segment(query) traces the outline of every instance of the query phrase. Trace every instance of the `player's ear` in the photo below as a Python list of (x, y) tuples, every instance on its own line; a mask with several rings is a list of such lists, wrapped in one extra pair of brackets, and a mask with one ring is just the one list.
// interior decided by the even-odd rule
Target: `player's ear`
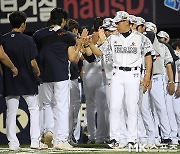
[(129, 25), (130, 24), (128, 20), (124, 21)]
[(25, 30), (26, 26), (26, 24), (27, 23), (23, 22), (20, 27), (24, 30)]

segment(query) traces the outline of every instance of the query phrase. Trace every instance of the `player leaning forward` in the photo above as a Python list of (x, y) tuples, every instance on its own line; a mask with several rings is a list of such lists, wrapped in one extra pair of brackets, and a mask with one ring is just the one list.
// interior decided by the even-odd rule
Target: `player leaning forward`
[(110, 137), (111, 141), (119, 143), (120, 137), (120, 122), (119, 124), (120, 118), (120, 113), (123, 101), (124, 100), (127, 108), (127, 112), (128, 116), (127, 121), (128, 136), (127, 140), (129, 144), (129, 146), (133, 145), (136, 141), (137, 137), (137, 104), (139, 97), (140, 75), (140, 68), (143, 60), (145, 59), (146, 69), (146, 73), (144, 77), (143, 83), (145, 90), (149, 86), (150, 78), (150, 74), (152, 66), (152, 62), (151, 53), (153, 50), (149, 39), (137, 32), (130, 30), (130, 27), (128, 18), (129, 14), (123, 11), (118, 11), (113, 21), (117, 24), (118, 33), (110, 36), (101, 46), (98, 50), (91, 42), (90, 47), (94, 54), (98, 56), (102, 56), (104, 54), (112, 54), (113, 67), (112, 74), (111, 86), (110, 111)]

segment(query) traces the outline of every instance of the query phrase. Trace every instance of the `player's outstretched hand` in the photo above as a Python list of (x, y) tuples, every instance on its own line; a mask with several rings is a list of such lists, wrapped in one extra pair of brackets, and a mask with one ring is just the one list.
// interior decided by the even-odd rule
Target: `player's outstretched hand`
[(92, 35), (92, 40), (93, 44), (97, 44), (97, 43), (99, 39), (99, 33), (98, 32), (94, 32)]
[(100, 29), (98, 30), (99, 34), (99, 39), (100, 37), (101, 44), (105, 42), (106, 38), (104, 31), (104, 29)]
[(16, 77), (18, 74), (18, 69), (14, 66), (11, 70), (13, 74), (13, 77)]

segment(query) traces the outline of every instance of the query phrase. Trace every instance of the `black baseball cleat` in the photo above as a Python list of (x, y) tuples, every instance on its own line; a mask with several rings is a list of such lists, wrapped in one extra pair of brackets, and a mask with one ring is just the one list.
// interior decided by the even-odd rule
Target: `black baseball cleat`
[(114, 149), (119, 148), (119, 144), (115, 139), (111, 139), (113, 140), (109, 140), (111, 141), (107, 144), (109, 148)]
[(170, 139), (162, 139), (162, 143), (165, 144), (171, 144), (172, 142), (172, 140)]
[(95, 139), (90, 139), (92, 140), (88, 140), (87, 143), (88, 144), (95, 144)]
[(79, 145), (78, 144), (78, 142), (75, 138), (74, 135), (72, 135), (69, 141), (70, 145), (75, 146)]

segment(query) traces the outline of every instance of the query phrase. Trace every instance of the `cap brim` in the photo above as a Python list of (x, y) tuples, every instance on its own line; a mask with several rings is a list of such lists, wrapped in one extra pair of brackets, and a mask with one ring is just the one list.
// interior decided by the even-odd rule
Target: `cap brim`
[(110, 27), (109, 30), (110, 31), (114, 31), (118, 29), (114, 27)]

